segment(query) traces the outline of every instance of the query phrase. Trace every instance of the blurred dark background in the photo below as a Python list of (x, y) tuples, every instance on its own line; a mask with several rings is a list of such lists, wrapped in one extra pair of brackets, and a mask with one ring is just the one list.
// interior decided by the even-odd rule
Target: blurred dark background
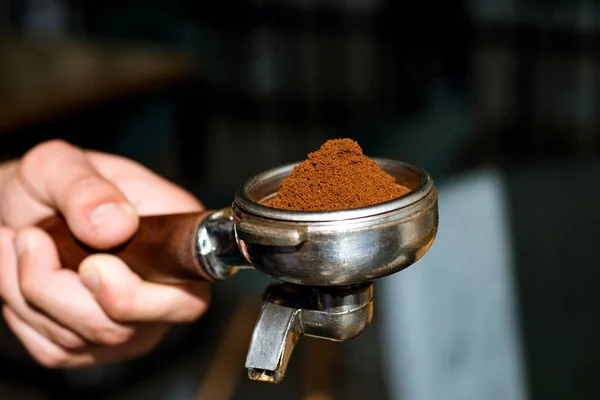
[[(407, 160), (422, 165), (440, 182), (483, 167), (499, 169), (507, 182), (521, 323), (530, 399), (598, 398), (600, 391), (595, 382), (600, 373), (600, 311), (595, 308), (600, 279), (595, 249), (598, 221), (600, 132), (598, 128), (600, 11), (598, 2), (510, 0), (411, 2), (376, 0), (261, 0), (226, 2), (170, 0), (132, 1), (0, 0), (0, 158), (18, 157), (35, 144), (51, 138), (63, 138), (76, 144), (130, 157), (193, 191), (208, 207), (227, 207), (237, 186), (249, 176), (280, 164), (300, 160), (329, 138), (350, 137), (358, 141), (368, 155)], [(258, 301), (266, 280), (252, 273), (216, 288), (214, 306), (205, 319), (177, 330), (166, 344), (149, 356), (123, 365), (76, 372), (44, 371), (34, 366), (5, 331), (2, 393), (16, 393), (6, 398), (193, 398), (213, 362), (212, 358), (240, 301)], [(394, 398), (386, 390), (387, 373), (379, 358), (386, 346), (377, 338), (377, 323), (365, 336), (343, 346), (335, 359), (335, 399)], [(245, 381), (241, 356), (229, 368), (239, 368), (241, 376), (222, 384), (232, 386), (232, 397), (204, 396), (208, 399), (303, 398), (302, 365), (292, 366), (288, 386), (273, 388)], [(550, 339), (555, 326), (570, 326), (570, 333)], [(550, 283), (540, 283), (541, 277), (555, 277)], [(571, 278), (562, 279), (565, 268)]]

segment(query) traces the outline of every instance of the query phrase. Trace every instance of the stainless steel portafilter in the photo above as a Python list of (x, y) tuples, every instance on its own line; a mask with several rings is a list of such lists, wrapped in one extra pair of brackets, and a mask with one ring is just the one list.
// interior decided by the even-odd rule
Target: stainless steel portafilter
[[(113, 251), (143, 278), (159, 282), (173, 283), (191, 279), (225, 280), (241, 269), (253, 268), (281, 282), (268, 287), (263, 297), (263, 305), (252, 336), (246, 362), (249, 377), (254, 380), (278, 383), (283, 380), (290, 355), (299, 337), (304, 335), (342, 342), (357, 336), (369, 326), (373, 313), (373, 280), (398, 272), (414, 263), (425, 254), (434, 241), (438, 225), (437, 192), (429, 175), (425, 170), (407, 163), (385, 159), (374, 159), (383, 170), (395, 178), (397, 183), (410, 189), (409, 193), (397, 199), (358, 209), (322, 212), (303, 212), (268, 208), (263, 203), (275, 195), (282, 180), (290, 174), (295, 163), (264, 172), (246, 181), (237, 193), (232, 206), (221, 210), (188, 214), (141, 217), (139, 230), (127, 244)], [(80, 244), (70, 233), (64, 220), (58, 215), (39, 224), (55, 238), (64, 267), (76, 269), (83, 259), (95, 251)]]

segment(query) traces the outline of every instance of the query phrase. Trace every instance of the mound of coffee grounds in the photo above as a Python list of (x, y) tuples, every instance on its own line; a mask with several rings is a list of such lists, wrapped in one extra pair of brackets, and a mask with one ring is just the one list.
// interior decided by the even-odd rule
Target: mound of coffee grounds
[(409, 189), (397, 184), (394, 178), (380, 169), (376, 163), (363, 154), (362, 149), (357, 142), (350, 139), (336, 139), (325, 142), (319, 150), (308, 154), (308, 159), (296, 166), (288, 177), (281, 182), (280, 188), (276, 196), (265, 204), (270, 207), (287, 210), (306, 211), (331, 211), (358, 208), (376, 204), (400, 197), (408, 193)]

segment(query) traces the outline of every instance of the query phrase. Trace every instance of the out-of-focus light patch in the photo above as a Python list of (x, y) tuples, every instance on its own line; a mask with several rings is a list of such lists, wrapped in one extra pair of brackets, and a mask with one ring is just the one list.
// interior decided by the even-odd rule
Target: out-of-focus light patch
[(380, 303), (379, 317), (382, 325), (382, 344), (391, 399), (414, 400), (525, 400), (527, 396), (515, 298), (515, 285), (512, 273), (512, 254), (504, 185), (500, 176), (493, 171), (481, 171), (453, 181), (439, 187), (440, 222), (438, 235), (430, 250), (418, 263), (404, 271), (382, 280), (377, 299)]
[(68, 11), (66, 7), (62, 2), (55, 0), (30, 0), (26, 2), (27, 6), (24, 21), (24, 29), (27, 35), (35, 39), (52, 40), (63, 36), (66, 32), (68, 21)]

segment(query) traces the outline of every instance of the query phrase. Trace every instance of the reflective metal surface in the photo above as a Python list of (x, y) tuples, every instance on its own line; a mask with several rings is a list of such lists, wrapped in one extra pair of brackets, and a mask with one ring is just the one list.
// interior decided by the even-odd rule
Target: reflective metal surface
[(421, 168), (402, 162), (383, 159), (374, 159), (384, 171), (396, 178), (397, 182), (409, 188), (411, 192), (400, 198), (383, 203), (358, 209), (328, 212), (302, 212), (273, 209), (259, 204), (275, 194), (282, 180), (290, 174), (294, 164), (270, 170), (247, 181), (236, 195), (233, 207), (235, 233), (241, 251), (254, 268), (276, 279), (286, 282), (315, 286), (338, 286), (366, 282), (398, 272), (416, 262), (430, 247), (436, 235), (438, 222), (437, 192), (428, 173)]
[(270, 286), (265, 292), (261, 313), (255, 327), (247, 356), (246, 365), (250, 379), (274, 383), (282, 382), (292, 352), (300, 336), (305, 335), (336, 341), (348, 340), (362, 333), (370, 324), (373, 313), (373, 280), (395, 273), (411, 265), (424, 255), (431, 245), (437, 232), (438, 222), (437, 192), (428, 173), (420, 168), (403, 162), (375, 158), (381, 168), (396, 179), (397, 183), (412, 189), (406, 196), (383, 203), (358, 209), (328, 212), (303, 212), (280, 210), (266, 207), (260, 204), (275, 195), (282, 180), (292, 172), (294, 164), (271, 170), (250, 179), (238, 191), (232, 208), (215, 212), (201, 223), (196, 238), (196, 255), (203, 271), (216, 280), (223, 280), (235, 274), (239, 268), (252, 267), (284, 283)]
[(290, 284), (278, 284), (268, 287), (263, 299), (263, 306), (252, 337), (246, 363), (249, 379), (279, 384), (284, 379), (289, 359), (300, 336), (305, 335), (335, 341), (344, 341), (360, 335), (371, 323), (373, 312), (373, 286), (370, 282), (364, 284), (344, 287), (326, 288), (315, 288)]
[(201, 222), (196, 233), (195, 242), (195, 251), (197, 260), (203, 272), (215, 281), (224, 280), (236, 274), (239, 269), (251, 267), (240, 251), (235, 239), (234, 228), (234, 223), (231, 208), (227, 208), (212, 213)]

